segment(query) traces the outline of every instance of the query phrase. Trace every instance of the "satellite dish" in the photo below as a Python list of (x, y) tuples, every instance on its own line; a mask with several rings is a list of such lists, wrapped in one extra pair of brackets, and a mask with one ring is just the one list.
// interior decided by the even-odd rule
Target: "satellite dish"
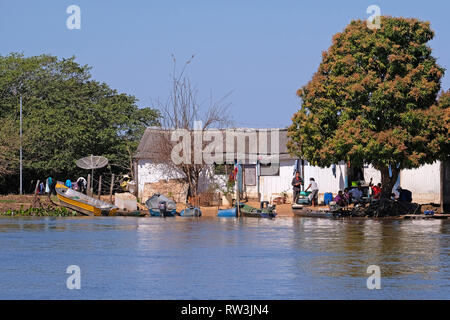
[(97, 169), (105, 167), (108, 163), (108, 159), (104, 157), (100, 156), (96, 156), (90, 155), (92, 156), (85, 157), (80, 159), (76, 161), (76, 165), (81, 168), (84, 169)]
[(91, 169), (92, 173), (90, 185), (90, 190), (87, 192), (93, 195), (94, 171), (94, 169), (97, 169), (105, 167), (108, 163), (108, 159), (104, 157), (100, 156), (96, 156), (90, 155), (92, 156), (85, 157), (80, 159), (76, 161), (76, 165), (81, 168), (84, 169)]

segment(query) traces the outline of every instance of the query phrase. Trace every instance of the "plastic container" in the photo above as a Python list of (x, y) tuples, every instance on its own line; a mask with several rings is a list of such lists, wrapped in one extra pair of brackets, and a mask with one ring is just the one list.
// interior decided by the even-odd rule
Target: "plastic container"
[(327, 205), (332, 201), (333, 201), (333, 194), (329, 192), (328, 192), (324, 194), (324, 204)]
[(219, 210), (217, 216), (220, 217), (236, 217), (236, 207), (229, 209), (223, 209)]

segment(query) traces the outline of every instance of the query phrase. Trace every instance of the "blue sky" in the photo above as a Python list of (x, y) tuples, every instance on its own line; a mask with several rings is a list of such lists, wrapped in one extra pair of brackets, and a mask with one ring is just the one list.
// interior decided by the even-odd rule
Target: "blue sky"
[[(450, 40), (447, 32), (450, 28), (450, 1), (380, 1), (376, 0), (342, 1), (282, 1), (229, 0), (225, 1), (167, 0), (163, 1), (51, 0), (30, 1), (16, 0), (0, 0), (0, 55), (6, 55), (11, 52), (21, 52), (28, 56), (46, 53), (62, 57), (76, 56), (79, 63), (93, 66), (92, 75), (97, 80), (107, 82), (112, 88), (138, 97), (138, 106), (149, 106), (154, 99), (166, 99), (169, 92), (172, 67), (171, 54), (175, 55), (180, 64), (194, 53), (196, 57), (188, 70), (188, 74), (199, 89), (199, 98), (208, 98), (211, 94), (218, 99), (232, 91), (226, 101), (230, 104), (236, 126), (261, 127), (283, 127), (289, 125), (293, 114), (299, 108), (299, 101), (295, 94), (296, 90), (308, 82), (320, 63), (322, 51), (330, 47), (332, 35), (341, 31), (353, 19), (368, 19), (367, 6), (374, 4), (379, 6), (383, 15), (414, 17), (431, 22), (436, 37), (429, 43), (441, 66), (450, 69)], [(81, 7), (81, 30), (69, 30), (66, 26), (66, 8), (73, 4)], [(444, 90), (450, 89), (450, 70), (441, 83)]]

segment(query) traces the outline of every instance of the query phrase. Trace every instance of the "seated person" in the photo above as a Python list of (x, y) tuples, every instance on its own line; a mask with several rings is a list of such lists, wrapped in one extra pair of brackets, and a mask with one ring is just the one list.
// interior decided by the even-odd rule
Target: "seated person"
[(399, 193), (398, 201), (411, 202), (412, 202), (412, 192), (406, 189), (404, 189), (399, 186), (397, 189), (397, 190)]
[(343, 194), (344, 199), (347, 205), (351, 203), (351, 195), (349, 193), (349, 189), (347, 188), (345, 188)]
[(346, 201), (342, 191), (341, 190), (337, 193), (339, 194), (334, 198), (334, 200), (338, 206), (345, 207), (346, 205)]
[(360, 202), (363, 194), (362, 190), (361, 185), (362, 184), (358, 183), (358, 187), (350, 190), (349, 193), (351, 196), (352, 202)]
[(370, 187), (372, 188), (373, 195), (373, 199), (380, 199), (381, 195), (382, 188), (381, 187), (381, 183), (378, 183), (378, 185)]
[(372, 198), (375, 199), (380, 199), (381, 195), (381, 183), (379, 183), (376, 185), (374, 185), (372, 181), (373, 179), (371, 178), (369, 183), (369, 187), (371, 187), (372, 191)]

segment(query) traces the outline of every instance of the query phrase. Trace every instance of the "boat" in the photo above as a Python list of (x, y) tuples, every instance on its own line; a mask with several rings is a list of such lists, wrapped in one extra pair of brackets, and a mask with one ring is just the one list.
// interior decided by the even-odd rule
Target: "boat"
[(145, 202), (151, 216), (158, 217), (174, 217), (176, 214), (176, 203), (172, 200), (160, 194), (156, 193)]
[[(272, 207), (260, 209), (255, 208), (245, 204), (241, 203), (239, 208), (241, 216), (245, 217), (266, 218), (274, 218), (276, 217), (276, 213), (274, 207)], [(217, 216), (220, 217), (238, 217), (237, 208), (236, 206), (230, 209), (220, 209)]]
[(334, 218), (336, 217), (333, 212), (332, 212), (328, 210), (317, 210), (304, 209), (300, 210), (293, 210), (294, 216), (305, 217), (324, 218)]
[(200, 217), (202, 214), (201, 210), (198, 208), (192, 206), (182, 210), (179, 215), (183, 217)]
[(82, 214), (90, 216), (108, 216), (115, 215), (118, 209), (118, 207), (109, 203), (99, 200), (76, 191), (64, 185), (64, 183), (58, 181), (55, 187), (56, 193), (61, 205), (68, 208), (76, 211)]
[(301, 206), (293, 207), (293, 212), (295, 216), (305, 217), (328, 218), (334, 218), (347, 217), (351, 216), (351, 211), (342, 207), (338, 205), (331, 201), (328, 209), (321, 209), (315, 210), (310, 207), (305, 207)]

